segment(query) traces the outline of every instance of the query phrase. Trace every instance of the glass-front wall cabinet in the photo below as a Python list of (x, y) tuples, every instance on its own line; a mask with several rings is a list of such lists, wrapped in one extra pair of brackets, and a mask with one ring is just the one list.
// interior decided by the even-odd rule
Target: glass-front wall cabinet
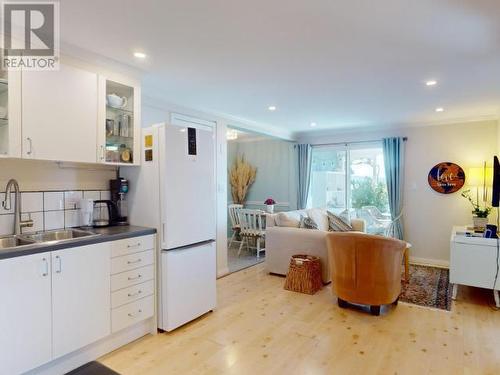
[(21, 110), (20, 81), (20, 72), (15, 71), (10, 72), (0, 69), (0, 157), (20, 157), (21, 149), (21, 125), (20, 121), (21, 117), (20, 110)]
[(106, 94), (105, 144), (101, 157), (107, 163), (134, 164), (135, 158), (140, 156), (135, 154), (135, 137), (134, 130), (137, 120), (135, 110), (136, 107), (135, 98), (137, 94), (134, 87), (109, 80), (106, 80), (105, 86)]
[(7, 72), (3, 70), (0, 70), (0, 154), (7, 155), (9, 150), (9, 140), (8, 117), (8, 79)]

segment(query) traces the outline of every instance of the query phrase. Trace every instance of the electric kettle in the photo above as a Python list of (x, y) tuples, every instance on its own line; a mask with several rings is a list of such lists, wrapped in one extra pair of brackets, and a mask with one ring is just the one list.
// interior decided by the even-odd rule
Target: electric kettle
[(116, 219), (117, 215), (117, 210), (116, 206), (112, 201), (108, 200), (94, 200), (93, 217), (93, 227), (105, 227), (113, 225)]

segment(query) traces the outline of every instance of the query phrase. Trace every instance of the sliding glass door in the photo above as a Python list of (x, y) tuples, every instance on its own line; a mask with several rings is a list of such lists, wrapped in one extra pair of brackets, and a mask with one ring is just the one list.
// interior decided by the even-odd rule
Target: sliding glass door
[(342, 146), (314, 146), (312, 154), (312, 170), (309, 203), (309, 207), (323, 207), (337, 214), (347, 216), (351, 218), (360, 218), (365, 220), (367, 224), (367, 229), (369, 233), (383, 234), (391, 221), (389, 212), (382, 146), (378, 143), (371, 143), (367, 144), (354, 144)]

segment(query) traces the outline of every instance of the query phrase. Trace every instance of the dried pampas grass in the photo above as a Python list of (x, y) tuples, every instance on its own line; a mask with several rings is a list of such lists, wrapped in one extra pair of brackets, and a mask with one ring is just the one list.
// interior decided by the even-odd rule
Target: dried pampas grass
[(231, 187), (232, 199), (233, 197), (233, 203), (239, 204), (243, 204), (247, 193), (249, 188), (255, 180), (256, 174), (257, 169), (251, 165), (244, 159), (244, 155), (236, 156), (236, 159), (229, 173), (229, 179)]

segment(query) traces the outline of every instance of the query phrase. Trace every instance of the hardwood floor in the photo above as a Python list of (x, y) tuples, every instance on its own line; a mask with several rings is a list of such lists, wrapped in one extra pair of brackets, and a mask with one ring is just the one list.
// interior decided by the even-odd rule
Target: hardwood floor
[(265, 274), (262, 264), (233, 274), (218, 280), (219, 306), (217, 310), (170, 334), (165, 333), (145, 337), (100, 359), (103, 364), (122, 374), (163, 374), (424, 374), (500, 374), (500, 311), (495, 311), (487, 304), (492, 304), (492, 292), (462, 287), (450, 313), (401, 303), (378, 317), (359, 311), (339, 308), (328, 286), (313, 296), (304, 295), (283, 290), (284, 278)]

